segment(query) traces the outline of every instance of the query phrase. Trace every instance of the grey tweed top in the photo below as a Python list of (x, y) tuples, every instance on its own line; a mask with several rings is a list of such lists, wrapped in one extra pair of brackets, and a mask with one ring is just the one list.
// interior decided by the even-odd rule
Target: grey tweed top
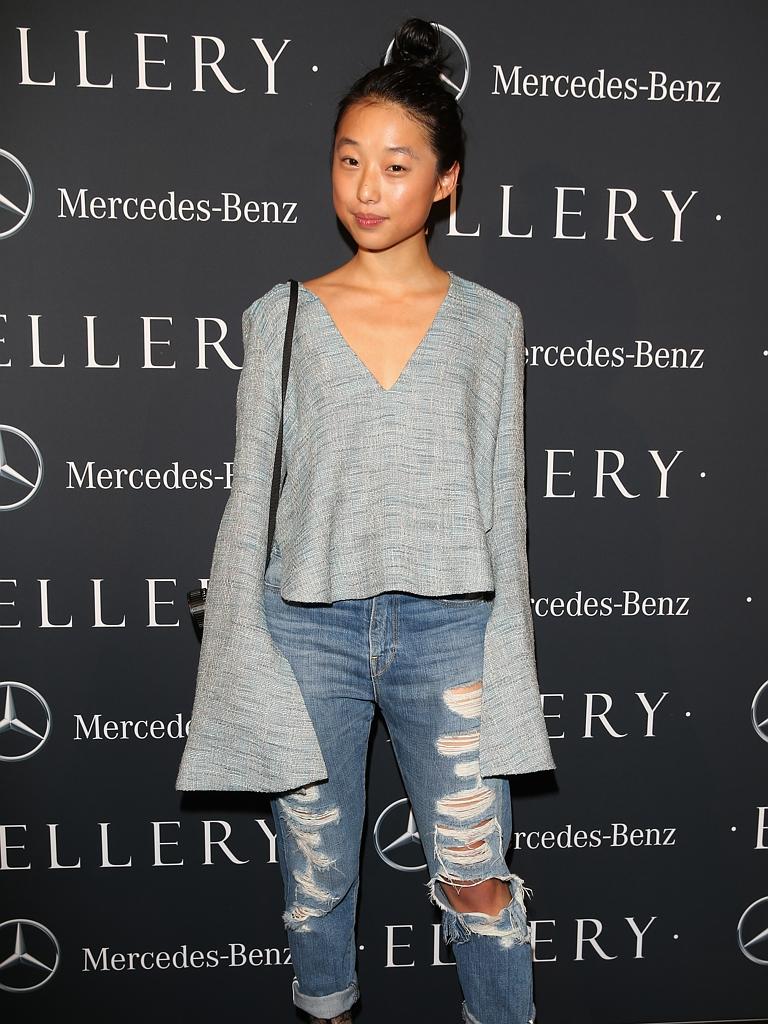
[[(496, 591), (486, 629), (480, 733), (481, 776), (520, 774), (554, 767), (537, 681), (526, 547), (525, 463), (523, 421), (524, 347), (522, 314), (516, 303), (450, 271), (450, 287), (430, 327), (394, 385), (385, 390), (343, 338), (321, 299), (301, 284), (284, 414), (283, 481), (274, 538), (282, 557), (281, 596), (292, 601), (323, 602), (369, 597), (392, 589), (432, 596), (478, 591)], [(272, 466), (279, 424), (282, 354), (290, 285), (280, 281), (243, 311), (244, 362), (238, 385), (233, 479), (215, 543), (206, 599), (205, 623), (189, 734), (176, 781), (176, 790), (243, 790), (279, 792), (328, 778), (325, 761), (293, 671), (270, 637), (265, 621), (263, 593)]]

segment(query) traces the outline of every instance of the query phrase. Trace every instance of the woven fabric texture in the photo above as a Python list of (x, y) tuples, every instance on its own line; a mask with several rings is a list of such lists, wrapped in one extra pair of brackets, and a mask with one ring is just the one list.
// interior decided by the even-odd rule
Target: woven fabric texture
[[(494, 606), (486, 629), (480, 737), (481, 775), (521, 774), (554, 767), (537, 678), (526, 547), (525, 458), (523, 420), (524, 353), (523, 320), (519, 305), (483, 286), (449, 271), (451, 285), (430, 327), (392, 388), (384, 389), (344, 339), (321, 299), (301, 284), (284, 414), (283, 479), (274, 540), (282, 555), (282, 596), (289, 601), (322, 602), (371, 597), (392, 589), (433, 596), (495, 590)], [(242, 314), (244, 361), (237, 388), (235, 448), (232, 483), (215, 542), (206, 599), (205, 622), (189, 733), (176, 780), (176, 790), (241, 790), (279, 792), (327, 779), (326, 765), (295, 676), (266, 629), (263, 596), (271, 476), (279, 422), (282, 352), (290, 285), (281, 281), (250, 305)]]

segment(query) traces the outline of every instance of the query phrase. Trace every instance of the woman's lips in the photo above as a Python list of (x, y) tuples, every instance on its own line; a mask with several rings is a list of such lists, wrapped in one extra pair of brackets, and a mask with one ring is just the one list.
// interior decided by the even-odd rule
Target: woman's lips
[(364, 228), (369, 228), (374, 227), (383, 222), (387, 218), (371, 216), (363, 216), (355, 214), (355, 218), (358, 225)]

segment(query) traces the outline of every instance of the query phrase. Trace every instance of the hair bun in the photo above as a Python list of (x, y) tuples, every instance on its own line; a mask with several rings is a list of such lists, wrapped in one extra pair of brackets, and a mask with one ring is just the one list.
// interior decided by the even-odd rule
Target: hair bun
[(440, 36), (439, 31), (433, 23), (417, 18), (411, 18), (404, 22), (397, 31), (394, 38), (391, 58), (392, 62), (415, 64), (440, 70), (443, 64), (443, 56), (440, 49)]

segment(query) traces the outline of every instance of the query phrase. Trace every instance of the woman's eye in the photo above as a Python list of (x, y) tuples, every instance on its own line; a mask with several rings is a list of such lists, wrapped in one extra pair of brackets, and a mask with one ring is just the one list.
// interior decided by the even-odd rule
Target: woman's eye
[[(351, 161), (352, 163), (346, 166), (350, 166), (358, 164), (356, 158), (349, 156), (344, 156), (340, 158), (342, 163), (344, 163), (347, 161)], [(394, 169), (398, 172), (407, 170), (409, 169), (402, 165), (393, 164), (387, 169)]]

